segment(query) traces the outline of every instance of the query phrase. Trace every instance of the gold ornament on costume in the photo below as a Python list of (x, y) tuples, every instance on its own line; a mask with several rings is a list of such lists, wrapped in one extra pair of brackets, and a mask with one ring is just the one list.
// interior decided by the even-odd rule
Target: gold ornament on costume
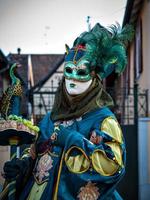
[(100, 189), (97, 187), (96, 188), (96, 183), (93, 183), (89, 181), (86, 186), (80, 188), (80, 192), (78, 196), (77, 196), (79, 200), (97, 200), (100, 194), (98, 190)]

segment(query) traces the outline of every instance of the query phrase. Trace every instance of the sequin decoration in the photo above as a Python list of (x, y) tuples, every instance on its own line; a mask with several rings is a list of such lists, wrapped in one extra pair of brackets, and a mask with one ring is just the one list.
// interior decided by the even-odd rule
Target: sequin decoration
[(81, 117), (71, 120), (62, 121), (58, 121), (54, 123), (55, 128), (56, 127), (60, 125), (64, 126), (65, 127), (71, 126), (75, 121), (80, 122), (82, 119), (82, 115)]
[(39, 182), (42, 182), (43, 178), (47, 177), (49, 176), (49, 172), (48, 171), (53, 167), (52, 162), (53, 164), (53, 161), (50, 155), (48, 154), (44, 154), (46, 155), (43, 155), (40, 159), (38, 163), (37, 167), (36, 171), (37, 170), (35, 175)]
[(85, 186), (80, 188), (80, 191), (77, 197), (78, 197), (79, 200), (97, 200), (100, 194), (98, 190), (100, 189), (97, 187), (96, 188), (96, 183), (93, 183), (89, 181)]

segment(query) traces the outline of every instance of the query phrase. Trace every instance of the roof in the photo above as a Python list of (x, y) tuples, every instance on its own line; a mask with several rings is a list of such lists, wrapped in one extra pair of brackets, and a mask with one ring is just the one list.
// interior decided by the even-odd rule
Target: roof
[(33, 71), (34, 77), (34, 81), (35, 83), (33, 88), (31, 89), (33, 90), (37, 87), (41, 87), (56, 71), (63, 62), (64, 60), (64, 55), (60, 54), (53, 54), (49, 55), (39, 55), (41, 56), (33, 55), (31, 56), (32, 60)]
[(138, 18), (139, 13), (142, 8), (142, 4), (145, 2), (142, 0), (127, 0), (126, 9), (125, 8), (125, 13), (123, 21), (123, 26), (128, 23), (130, 23), (134, 25), (136, 22)]
[[(34, 85), (32, 89), (32, 90), (39, 86), (43, 85), (48, 78), (54, 73), (61, 64), (63, 62), (63, 58), (64, 58), (63, 54), (31, 54), (32, 69), (33, 75)], [(28, 81), (28, 54), (9, 54), (9, 56), (8, 56), (11, 61), (19, 63), (22, 66), (17, 69), (18, 74), (26, 85)]]

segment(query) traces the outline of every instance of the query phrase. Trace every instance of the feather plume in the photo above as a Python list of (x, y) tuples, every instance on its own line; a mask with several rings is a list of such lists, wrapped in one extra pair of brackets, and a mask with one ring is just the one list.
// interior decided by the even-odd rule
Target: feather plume
[(125, 25), (122, 29), (119, 23), (116, 23), (116, 25), (112, 25), (109, 27), (109, 31), (112, 33), (112, 39), (125, 45), (129, 44), (127, 43), (130, 42), (131, 42), (134, 36), (134, 30), (132, 25), (129, 24)]
[(80, 35), (74, 42), (73, 46), (80, 45), (78, 44), (86, 45), (87, 52), (85, 56), (85, 57), (90, 63), (90, 67), (91, 71), (94, 70), (97, 72), (102, 79), (105, 78), (115, 70), (116, 73), (121, 74), (125, 68), (127, 62), (126, 51), (126, 46), (132, 39), (134, 34), (133, 27), (130, 25), (126, 25), (122, 30), (119, 24), (113, 25), (112, 25), (107, 29), (99, 24), (96, 24), (90, 32), (85, 32)]

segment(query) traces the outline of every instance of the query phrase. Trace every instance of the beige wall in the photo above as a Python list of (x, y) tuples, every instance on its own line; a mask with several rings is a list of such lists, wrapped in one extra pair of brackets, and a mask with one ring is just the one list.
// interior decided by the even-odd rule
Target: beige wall
[(143, 72), (139, 80), (139, 84), (145, 88), (150, 88), (150, 2), (146, 1), (145, 2), (145, 3), (141, 13), (142, 24), (143, 36)]
[[(143, 71), (139, 80), (139, 84), (141, 88), (148, 89), (149, 89), (149, 100), (150, 98), (150, 1), (145, 1), (141, 14), (142, 23), (142, 27), (143, 33), (142, 31), (143, 39)], [(149, 111), (150, 114), (150, 109)], [(150, 108), (150, 104), (149, 107)]]
[[(142, 89), (149, 89), (149, 101), (150, 99), (150, 0), (149, 2), (145, 0), (145, 2), (142, 10), (139, 17), (141, 17), (142, 21), (142, 40), (143, 46), (142, 50), (143, 58), (143, 72), (142, 72), (140, 77), (138, 80), (139, 87)], [(134, 43), (132, 43), (130, 49), (130, 87), (133, 87), (134, 81)], [(150, 105), (149, 104), (149, 109), (150, 109)], [(149, 111), (150, 114), (150, 110)]]
[(132, 43), (130, 47), (130, 87), (133, 88), (134, 84), (134, 43)]

